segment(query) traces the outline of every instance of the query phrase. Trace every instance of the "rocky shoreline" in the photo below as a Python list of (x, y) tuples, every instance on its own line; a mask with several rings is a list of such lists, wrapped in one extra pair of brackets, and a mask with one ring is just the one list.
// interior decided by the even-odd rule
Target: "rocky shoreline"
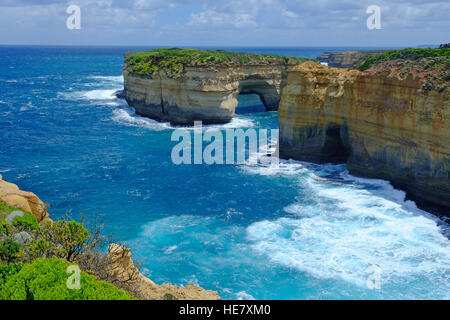
[[(219, 300), (220, 297), (216, 291), (206, 290), (197, 286), (190, 284), (184, 287), (175, 286), (171, 284), (158, 285), (148, 278), (143, 275), (135, 265), (131, 257), (131, 252), (129, 248), (116, 244), (110, 244), (108, 248), (107, 258), (107, 265), (105, 269), (112, 284), (118, 283), (125, 284), (136, 298), (147, 300)], [(31, 213), (41, 225), (45, 224), (52, 221), (47, 209), (49, 207), (33, 193), (20, 190), (18, 186), (3, 180), (3, 178), (0, 174), (0, 202), (6, 206), (18, 209), (10, 213), (5, 220), (12, 222), (16, 216), (22, 216), (27, 212)], [(23, 244), (31, 239), (30, 235), (23, 231), (14, 236), (15, 240)]]

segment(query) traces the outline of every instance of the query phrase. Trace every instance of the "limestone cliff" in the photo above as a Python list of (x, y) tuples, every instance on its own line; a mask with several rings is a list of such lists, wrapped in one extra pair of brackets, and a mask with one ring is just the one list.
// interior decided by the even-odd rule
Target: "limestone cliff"
[(450, 106), (448, 82), (445, 75), (446, 70), (432, 68), (440, 59), (424, 59), (416, 62), (395, 61), (385, 62), (364, 72), (326, 67), (310, 61), (291, 68), (288, 72), (287, 85), (284, 90), (279, 110), (280, 138), (280, 157), (316, 162), (346, 162), (351, 173), (358, 175), (389, 180), (395, 185), (404, 189), (411, 195), (434, 204), (450, 207), (450, 121)]
[(49, 215), (47, 211), (47, 206), (33, 193), (20, 190), (18, 186), (12, 183), (7, 182), (2, 179), (2, 175), (0, 175), (0, 202), (4, 203), (5, 205), (20, 209), (25, 212), (29, 212), (33, 214), (36, 218), (38, 222), (42, 224), (50, 220)]
[(287, 67), (304, 61), (305, 60), (294, 58), (225, 52), (201, 51), (190, 49), (159, 49), (148, 53), (128, 54), (124, 67), (125, 97), (129, 105), (135, 108), (137, 114), (163, 121), (169, 121), (176, 124), (191, 124), (196, 120), (200, 120), (206, 123), (227, 123), (234, 115), (238, 102), (237, 98), (240, 93), (257, 93), (268, 110), (277, 110), (280, 100), (281, 89), (285, 84)]

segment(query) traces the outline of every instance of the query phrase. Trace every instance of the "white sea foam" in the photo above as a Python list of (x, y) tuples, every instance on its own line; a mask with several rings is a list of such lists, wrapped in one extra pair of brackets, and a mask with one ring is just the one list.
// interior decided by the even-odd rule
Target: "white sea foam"
[(101, 101), (99, 100), (106, 101), (116, 99), (114, 93), (121, 88), (116, 89), (99, 89), (84, 91), (73, 91), (58, 93), (58, 98), (70, 100), (80, 100)]
[(236, 292), (236, 296), (237, 300), (256, 300), (253, 296), (244, 291), (242, 291), (237, 293)]
[(178, 246), (176, 245), (172, 245), (174, 246), (171, 246), (165, 249), (164, 252), (166, 254), (170, 254), (178, 248)]
[(92, 81), (82, 84), (82, 86), (87, 87), (98, 87), (92, 90), (78, 91), (72, 91), (72, 88), (69, 88), (69, 91), (60, 93), (58, 95), (60, 98), (72, 100), (88, 100), (97, 101), (101, 100), (103, 101), (116, 99), (115, 94), (116, 91), (123, 89), (123, 76), (92, 76), (88, 78)]
[(209, 128), (226, 129), (231, 129), (236, 128), (234, 129), (243, 128), (250, 128), (255, 126), (254, 122), (251, 119), (247, 118), (242, 118), (238, 116), (235, 116), (230, 122), (225, 124), (219, 125), (206, 125), (205, 127)]
[(165, 123), (156, 121), (148, 118), (141, 117), (137, 115), (133, 112), (131, 108), (119, 108), (113, 110), (113, 121), (119, 124), (129, 126), (140, 127), (149, 129), (155, 131), (167, 130), (172, 128), (169, 123)]
[(89, 77), (92, 79), (107, 82), (111, 82), (119, 84), (123, 84), (124, 80), (122, 75), (118, 76), (95, 76)]
[(107, 89), (105, 90), (92, 90), (85, 92), (80, 92), (80, 98), (84, 98), (90, 100), (110, 100), (115, 98), (115, 95), (114, 95), (117, 90), (115, 89)]
[[(131, 126), (141, 127), (157, 131), (169, 129), (181, 129), (191, 131), (195, 128), (191, 126), (187, 127), (173, 126), (168, 122), (161, 122), (148, 118), (139, 116), (135, 114), (134, 110), (123, 103), (119, 102), (123, 100), (117, 99), (111, 102), (105, 104), (111, 106), (123, 106), (114, 110), (113, 111), (113, 120), (121, 124)], [(249, 127), (253, 125), (253, 121), (246, 119), (234, 118), (230, 123), (222, 125), (204, 125), (202, 130), (219, 129), (217, 130), (231, 128)]]
[[(365, 288), (371, 268), (379, 268), (381, 272), (381, 288), (396, 288), (398, 297), (413, 298), (428, 290), (428, 297), (450, 298), (450, 241), (445, 237), (443, 228), (449, 228), (444, 224), (438, 225), (437, 218), (418, 209), (412, 201), (405, 201), (405, 193), (394, 189), (387, 181), (357, 178), (350, 175), (339, 166), (317, 166), (317, 170), (297, 162), (284, 163), (277, 169), (273, 169), (274, 174), (289, 175), (298, 172), (298, 183), (302, 185), (303, 191), (309, 194), (302, 197), (302, 201), (286, 207), (285, 211), (291, 215), (272, 221), (266, 220), (255, 223), (248, 227), (247, 232), (248, 240), (252, 242), (251, 246), (256, 252), (266, 255), (273, 263), (296, 269), (322, 279), (340, 279)], [(322, 176), (327, 172), (341, 172), (336, 179), (328, 179)], [(430, 293), (429, 286), (435, 283), (434, 292)], [(409, 287), (403, 294), (400, 288)]]
[(29, 102), (24, 106), (20, 107), (19, 110), (20, 112), (27, 111), (35, 107), (34, 106), (32, 103), (33, 102)]
[[(268, 176), (276, 176), (274, 175), (283, 176), (298, 176), (303, 174), (308, 171), (302, 163), (296, 161), (279, 159), (278, 165), (261, 165), (262, 161), (260, 161), (255, 165), (245, 164), (240, 167), (243, 171), (249, 174), (256, 174)], [(263, 157), (267, 156), (267, 153), (271, 153), (269, 152), (257, 152), (259, 153), (249, 155), (250, 159), (255, 157), (259, 160)], [(270, 152), (274, 151), (272, 147)]]

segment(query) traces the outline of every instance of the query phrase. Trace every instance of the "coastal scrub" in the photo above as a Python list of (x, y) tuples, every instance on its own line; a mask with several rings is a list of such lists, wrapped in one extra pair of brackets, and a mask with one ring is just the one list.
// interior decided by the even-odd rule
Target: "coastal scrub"
[[(442, 57), (438, 60), (442, 63), (449, 63), (450, 59), (450, 48), (426, 49), (421, 49), (410, 48), (406, 49), (398, 50), (393, 50), (385, 51), (379, 54), (372, 56), (367, 56), (362, 59), (359, 64), (358, 68), (360, 71), (364, 71), (370, 68), (375, 65), (379, 64), (386, 61), (399, 60), (416, 60), (424, 58), (435, 58)], [(438, 63), (432, 67), (439, 69), (440, 63)]]
[(301, 63), (309, 59), (272, 55), (232, 52), (221, 50), (206, 50), (173, 48), (161, 48), (143, 52), (134, 52), (128, 53), (125, 62), (130, 72), (146, 76), (150, 76), (155, 72), (162, 69), (172, 74), (178, 74), (182, 72), (186, 66), (210, 66), (215, 65), (219, 66), (262, 65), (274, 64), (293, 65)]
[(11, 276), (5, 284), (0, 288), (0, 299), (3, 300), (133, 300), (130, 294), (104, 281), (100, 281), (94, 276), (81, 272), (81, 285), (79, 290), (68, 290), (67, 285), (67, 268), (71, 265), (68, 261), (61, 259), (48, 259), (40, 258), (35, 260), (30, 264), (24, 265), (20, 271)]

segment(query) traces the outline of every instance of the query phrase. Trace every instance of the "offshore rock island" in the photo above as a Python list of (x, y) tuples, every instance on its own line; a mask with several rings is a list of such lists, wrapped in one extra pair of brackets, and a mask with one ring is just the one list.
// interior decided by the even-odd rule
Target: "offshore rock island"
[(281, 97), (281, 90), (285, 83), (287, 76), (287, 68), (305, 61), (306, 59), (270, 55), (201, 50), (172, 48), (174, 49), (157, 49), (145, 52), (127, 54), (124, 66), (124, 95), (129, 105), (135, 108), (137, 114), (162, 121), (169, 121), (175, 124), (192, 125), (195, 120), (201, 120), (204, 124), (213, 123), (227, 123), (233, 118), (238, 102), (238, 94), (258, 94), (267, 110), (277, 110)]
[(443, 46), (438, 49), (412, 49), (385, 51), (375, 51), (362, 54), (357, 52), (338, 54), (342, 57), (340, 64), (349, 67), (354, 66), (360, 70), (331, 68), (305, 59), (216, 51), (202, 51), (191, 49), (158, 49), (147, 52), (127, 54), (124, 69), (125, 87), (124, 94), (129, 105), (135, 108), (137, 113), (155, 119), (180, 124), (192, 124), (196, 119), (207, 123), (226, 123), (234, 116), (238, 93), (257, 93), (268, 110), (279, 110), (280, 142), (280, 157), (319, 163), (347, 163), (350, 172), (360, 176), (390, 180), (394, 185), (403, 189), (416, 199), (450, 209), (450, 182), (449, 177), (450, 143), (450, 106), (448, 82), (450, 73), (450, 49)]

